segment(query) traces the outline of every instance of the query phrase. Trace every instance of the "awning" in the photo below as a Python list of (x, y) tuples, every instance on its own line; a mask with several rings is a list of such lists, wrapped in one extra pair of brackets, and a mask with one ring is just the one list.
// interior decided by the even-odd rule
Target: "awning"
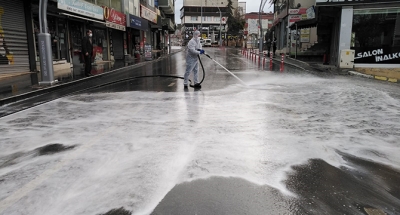
[(292, 30), (296, 30), (296, 26), (297, 24), (297, 29), (302, 29), (306, 28), (315, 27), (317, 26), (318, 22), (317, 18), (313, 18), (311, 19), (301, 20), (294, 23), (290, 26), (291, 31)]

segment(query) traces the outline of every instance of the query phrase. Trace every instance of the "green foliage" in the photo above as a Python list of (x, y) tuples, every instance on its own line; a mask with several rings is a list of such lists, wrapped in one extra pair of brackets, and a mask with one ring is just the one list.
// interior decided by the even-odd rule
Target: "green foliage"
[(228, 0), (226, 17), (228, 18), (227, 20), (228, 30), (228, 34), (236, 36), (242, 34), (239, 32), (243, 31), (245, 23), (245, 21), (240, 15), (239, 11), (236, 8), (234, 12), (232, 12), (233, 8), (232, 4), (232, 0)]

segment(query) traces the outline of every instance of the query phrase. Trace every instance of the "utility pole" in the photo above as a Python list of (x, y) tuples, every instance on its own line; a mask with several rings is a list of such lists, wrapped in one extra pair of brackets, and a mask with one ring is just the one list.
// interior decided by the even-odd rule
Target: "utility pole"
[(220, 39), (219, 37), (220, 41), (220, 45), (222, 48), (222, 14), (219, 7), (218, 8), (220, 15), (220, 28), (219, 26), (220, 34)]
[(202, 33), (203, 27), (202, 29), (203, 17), (202, 12), (203, 0), (201, 0), (201, 24), (200, 29), (201, 37), (202, 39)]
[(259, 26), (260, 30), (259, 43), (259, 52), (262, 53), (263, 51), (263, 39), (262, 22), (262, 18), (261, 14), (265, 5), (267, 1), (268, 0), (261, 0), (259, 11)]
[(38, 35), (38, 39), (40, 59), (41, 80), (40, 85), (53, 85), (58, 81), (54, 81), (53, 59), (52, 58), (51, 36), (48, 32), (47, 27), (47, 6), (48, 0), (40, 0), (39, 5), (39, 12), (40, 32)]

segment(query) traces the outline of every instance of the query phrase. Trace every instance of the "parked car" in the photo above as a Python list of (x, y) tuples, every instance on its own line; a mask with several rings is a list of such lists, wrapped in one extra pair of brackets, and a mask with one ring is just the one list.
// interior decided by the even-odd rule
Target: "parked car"
[(212, 43), (211, 45), (211, 39), (205, 39), (204, 42), (205, 40), (204, 47), (211, 47)]

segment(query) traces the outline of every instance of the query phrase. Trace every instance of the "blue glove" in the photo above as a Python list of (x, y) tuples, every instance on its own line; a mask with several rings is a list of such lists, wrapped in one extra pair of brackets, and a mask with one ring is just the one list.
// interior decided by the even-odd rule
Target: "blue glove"
[(205, 51), (204, 50), (200, 50), (200, 54), (205, 54)]

